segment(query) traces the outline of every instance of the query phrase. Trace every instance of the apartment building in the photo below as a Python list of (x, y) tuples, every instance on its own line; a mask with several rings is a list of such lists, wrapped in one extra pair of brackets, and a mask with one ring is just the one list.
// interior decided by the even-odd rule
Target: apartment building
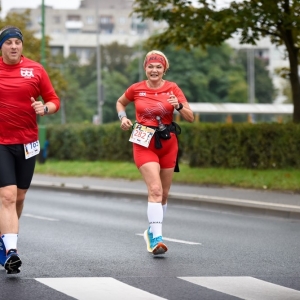
[[(116, 41), (121, 44), (125, 44), (132, 46), (150, 35), (150, 33), (161, 28), (161, 25), (151, 21), (143, 22), (138, 18), (131, 14), (132, 10), (133, 0), (82, 0), (78, 9), (54, 9), (50, 6), (45, 6), (45, 34), (51, 37), (50, 43), (51, 51), (55, 54), (60, 52), (67, 56), (72, 53), (76, 53), (82, 63), (86, 63), (94, 53), (97, 41), (102, 44), (109, 44)], [(31, 21), (28, 25), (28, 28), (36, 32), (37, 37), (41, 36), (42, 9), (39, 7), (35, 9), (31, 9), (30, 16)], [(26, 8), (11, 9), (9, 12), (24, 13)]]

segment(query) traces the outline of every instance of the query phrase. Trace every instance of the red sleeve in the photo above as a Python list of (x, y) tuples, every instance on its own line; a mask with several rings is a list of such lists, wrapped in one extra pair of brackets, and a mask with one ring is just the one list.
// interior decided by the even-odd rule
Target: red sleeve
[(177, 84), (174, 84), (174, 90), (173, 92), (174, 94), (177, 98), (180, 103), (187, 102), (187, 100), (183, 92), (178, 86)]
[(42, 75), (40, 85), (40, 92), (41, 96), (45, 103), (50, 102), (54, 103), (56, 107), (56, 111), (58, 111), (60, 107), (60, 100), (55, 91), (53, 87), (49, 77), (47, 73), (43, 67), (42, 69)]
[(130, 101), (134, 101), (134, 96), (135, 88), (137, 84), (137, 83), (133, 84), (125, 91), (125, 97)]

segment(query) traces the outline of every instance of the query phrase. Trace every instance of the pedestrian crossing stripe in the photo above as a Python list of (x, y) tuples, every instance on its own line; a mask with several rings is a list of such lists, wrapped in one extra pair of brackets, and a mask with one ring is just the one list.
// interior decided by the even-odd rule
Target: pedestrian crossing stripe
[(119, 299), (126, 300), (131, 300), (135, 299), (144, 300), (166, 300), (166, 299), (152, 294), (129, 285), (110, 277), (85, 277), (83, 278), (43, 278), (35, 279), (38, 281), (60, 292), (79, 300), (100, 300), (98, 299), (113, 300)]
[[(142, 290), (131, 286), (111, 277), (82, 277), (74, 278), (36, 278), (35, 280), (55, 290), (79, 300), (97, 300), (101, 299), (110, 300), (120, 299), (125, 300), (139, 299), (140, 300), (166, 300), (166, 299)], [(178, 279), (186, 281), (193, 284), (246, 300), (280, 300), (284, 299), (295, 300), (300, 300), (300, 291), (278, 285), (254, 278), (245, 276), (235, 277), (177, 277)]]
[(247, 300), (280, 300), (285, 299), (294, 300), (300, 300), (300, 291), (299, 291), (281, 286), (251, 277), (177, 277), (180, 279), (211, 289), (227, 294)]

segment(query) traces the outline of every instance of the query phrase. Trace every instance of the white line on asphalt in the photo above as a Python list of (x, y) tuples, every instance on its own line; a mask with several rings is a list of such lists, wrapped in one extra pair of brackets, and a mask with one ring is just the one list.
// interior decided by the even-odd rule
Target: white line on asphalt
[(36, 280), (60, 292), (79, 300), (97, 300), (101, 299), (110, 300), (114, 300), (118, 299), (127, 300), (137, 299), (142, 300), (167, 300), (160, 297), (139, 289), (126, 284), (113, 278), (107, 277), (93, 277), (87, 278), (81, 277), (83, 278), (36, 278)]
[[(201, 243), (193, 242), (192, 242), (181, 240), (171, 238), (163, 237), (163, 240), (169, 241), (173, 242), (186, 244), (193, 245), (201, 245)], [(137, 234), (139, 233), (135, 234), (139, 236), (145, 236), (142, 234)]]
[(22, 214), (22, 216), (33, 218), (44, 220), (53, 221), (58, 221), (60, 220), (56, 219), (45, 217), (35, 215), (29, 214)]
[(300, 291), (299, 291), (274, 284), (261, 280), (251, 277), (177, 277), (179, 278), (192, 283), (198, 285), (227, 294), (246, 300), (280, 300), (284, 299), (295, 300), (300, 300)]

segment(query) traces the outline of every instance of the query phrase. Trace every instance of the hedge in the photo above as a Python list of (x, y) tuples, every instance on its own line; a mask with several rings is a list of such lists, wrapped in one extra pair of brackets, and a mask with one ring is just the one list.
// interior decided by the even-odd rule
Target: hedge
[[(179, 137), (180, 159), (188, 163), (192, 167), (209, 167), (262, 169), (279, 168), (300, 168), (300, 125), (295, 124), (263, 123), (256, 124), (244, 123), (224, 124), (208, 123), (195, 123), (179, 122), (183, 132)], [(62, 125), (47, 125), (47, 139), (49, 143), (48, 157), (60, 160), (71, 160), (94, 161), (98, 160), (119, 161), (132, 161), (132, 144), (128, 141), (131, 131), (121, 131), (119, 122), (101, 125), (82, 124)]]

